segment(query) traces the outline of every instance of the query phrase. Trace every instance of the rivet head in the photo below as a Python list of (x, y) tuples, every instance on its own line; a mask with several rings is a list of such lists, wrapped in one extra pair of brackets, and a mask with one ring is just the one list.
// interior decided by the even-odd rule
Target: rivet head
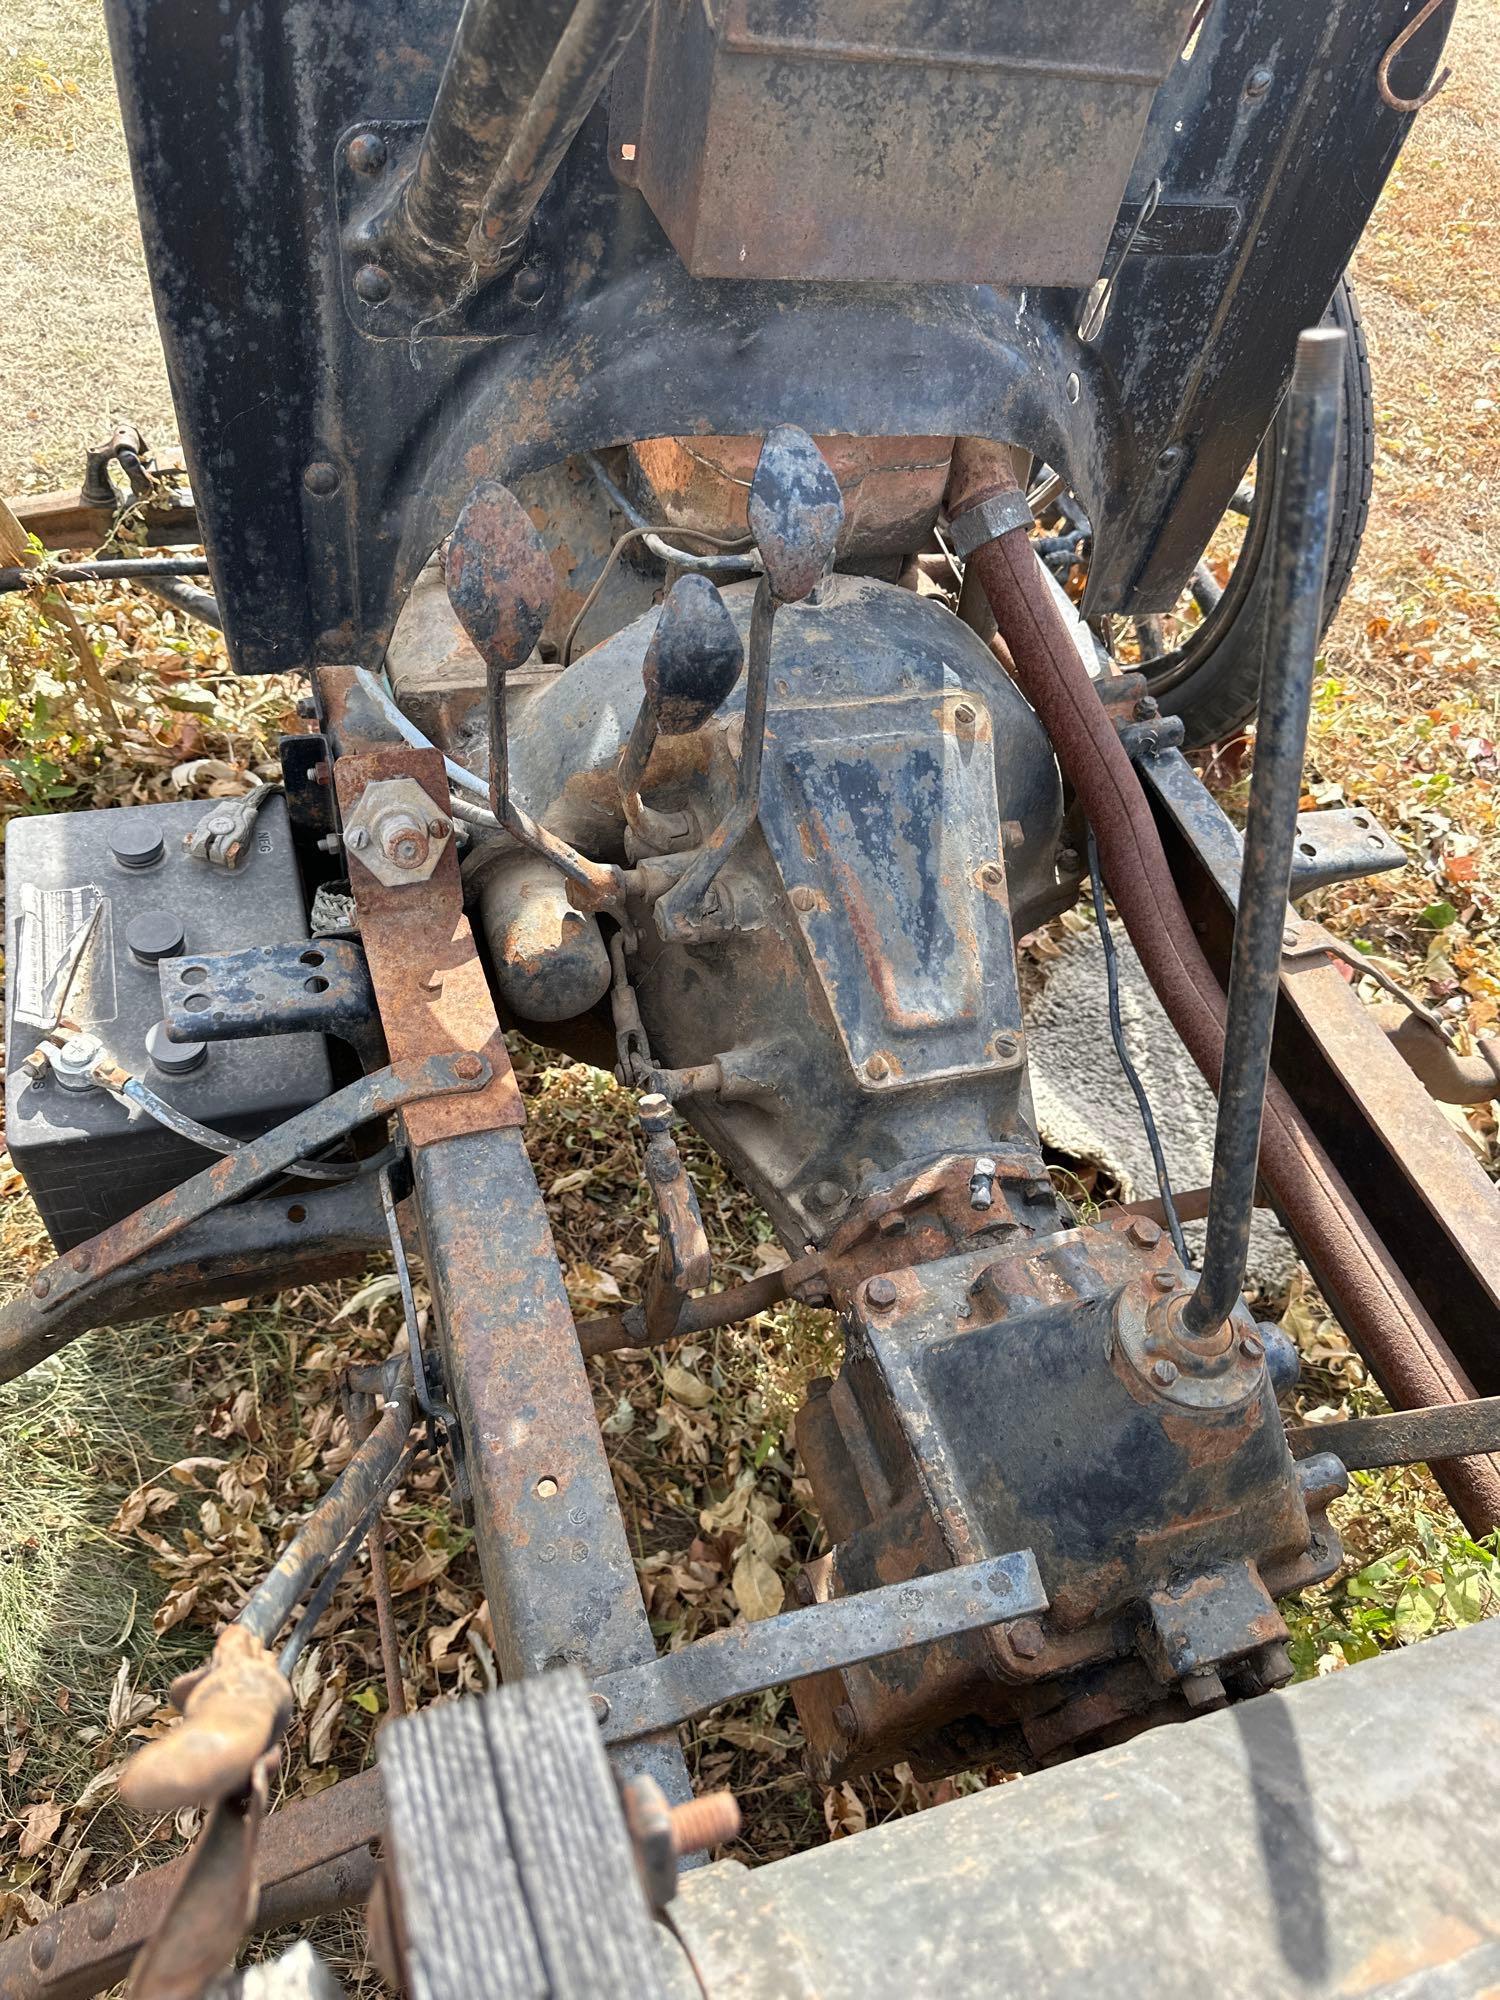
[(364, 174), (374, 174), (382, 170), (388, 158), (388, 149), (385, 141), (377, 134), (367, 132), (356, 135), (349, 143), (346, 157), (352, 171)]
[(881, 1276), (870, 1279), (865, 1288), (865, 1296), (868, 1304), (880, 1310), (887, 1310), (895, 1304), (897, 1297), (896, 1286), (890, 1278)]
[(87, 1248), (80, 1247), (70, 1254), (69, 1261), (71, 1268), (76, 1272), (82, 1273), (88, 1270), (91, 1260), (91, 1254)]
[(371, 263), (360, 267), (354, 278), (354, 289), (357, 296), (365, 303), (375, 305), (383, 302), (391, 295), (392, 281), (388, 273), (378, 265)]
[(889, 1074), (889, 1064), (886, 1058), (878, 1053), (868, 1059), (865, 1065), (865, 1072), (868, 1077), (874, 1080), (881, 1080)]
[(793, 908), (800, 912), (808, 912), (814, 908), (816, 901), (815, 893), (810, 887), (798, 886), (792, 890), (790, 898)]
[(1269, 67), (1259, 66), (1251, 71), (1245, 86), (1245, 95), (1252, 99), (1262, 97), (1268, 90), (1273, 80), (1273, 72)]
[(88, 1915), (86, 1927), (89, 1936), (96, 1941), (102, 1941), (112, 1933), (118, 1921), (118, 1904), (113, 1894), (107, 1892), (95, 1901)]
[(601, 1725), (607, 1721), (611, 1712), (611, 1705), (608, 1698), (597, 1692), (592, 1692), (589, 1697), (590, 1705), (596, 1719)]
[(511, 287), (513, 295), (520, 303), (528, 305), (538, 303), (545, 293), (548, 285), (548, 272), (543, 264), (534, 263), (525, 265), (515, 273)]
[(308, 492), (318, 497), (330, 497), (338, 490), (340, 478), (337, 468), (327, 460), (314, 460), (306, 467), (303, 476), (303, 484)]
[(49, 1294), (51, 1287), (51, 1280), (44, 1274), (40, 1274), (32, 1280), (30, 1288), (33, 1295), (38, 1298), (44, 1298)]
[(1170, 1359), (1160, 1358), (1153, 1363), (1151, 1371), (1153, 1380), (1161, 1387), (1169, 1387), (1178, 1379), (1178, 1368)]
[(1160, 470), (1164, 472), (1174, 471), (1180, 464), (1184, 455), (1183, 448), (1179, 445), (1172, 445), (1165, 448), (1159, 455), (1157, 463)]
[(47, 1924), (37, 1929), (32, 1936), (30, 1947), (30, 1956), (35, 1967), (44, 1972), (52, 1963), (56, 1955), (58, 1943), (58, 1934), (55, 1925)]

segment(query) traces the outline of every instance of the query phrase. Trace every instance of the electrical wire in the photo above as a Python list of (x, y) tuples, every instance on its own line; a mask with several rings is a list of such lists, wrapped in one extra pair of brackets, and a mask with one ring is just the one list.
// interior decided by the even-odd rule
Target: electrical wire
[(1175, 1203), (1160, 1138), (1145, 1088), (1126, 1048), (1121, 1017), (1117, 951), (1108, 918), (1094, 832), (1091, 824), (1087, 829), (1087, 856), (1095, 917), (1105, 957), (1111, 1038), (1118, 1060), (1135, 1098), (1152, 1156), (1160, 1198), (1176, 1254), (1185, 1269), (1192, 1268)]

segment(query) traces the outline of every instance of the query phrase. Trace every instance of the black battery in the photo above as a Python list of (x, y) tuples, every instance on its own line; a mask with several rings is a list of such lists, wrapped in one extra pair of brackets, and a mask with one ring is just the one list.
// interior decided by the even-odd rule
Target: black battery
[(57, 1248), (67, 1250), (198, 1172), (216, 1158), (99, 1087), (70, 1088), (56, 1072), (32, 1079), (20, 1067), (58, 1019), (72, 1023), (116, 1063), (191, 1118), (239, 1140), (256, 1137), (328, 1095), (333, 1084), (325, 1038), (309, 1033), (182, 1047), (162, 1036), (158, 960), (307, 939), (306, 915), (285, 802), (275, 794), (261, 807), (249, 851), (232, 873), (188, 856), (181, 843), (209, 809), (202, 800), (13, 818), (6, 836), (6, 1143)]

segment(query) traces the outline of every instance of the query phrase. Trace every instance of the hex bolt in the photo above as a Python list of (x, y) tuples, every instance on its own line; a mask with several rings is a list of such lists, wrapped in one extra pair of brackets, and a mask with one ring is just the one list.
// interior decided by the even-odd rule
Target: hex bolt
[(1140, 1216), (1131, 1223), (1128, 1232), (1131, 1242), (1142, 1249), (1148, 1249), (1157, 1245), (1161, 1237), (1161, 1231), (1157, 1224), (1148, 1217)]
[(1135, 719), (1142, 721), (1156, 720), (1160, 713), (1159, 702), (1153, 697), (1147, 694), (1137, 701), (1134, 708)]
[(461, 1080), (475, 1080), (482, 1074), (483, 1064), (479, 1055), (474, 1053), (459, 1054), (453, 1064), (453, 1074)]
[(1053, 1190), (1050, 1178), (1034, 1178), (1026, 1182), (1023, 1189), (1024, 1199), (1031, 1204), (1036, 1204), (1053, 1199)]
[(1012, 1651), (1020, 1658), (1030, 1660), (1039, 1657), (1045, 1649), (1046, 1640), (1040, 1624), (1034, 1619), (1020, 1619), (1006, 1629)]
[(1170, 1271), (1160, 1270), (1153, 1274), (1152, 1282), (1156, 1290), (1163, 1293), (1170, 1293), (1176, 1289), (1176, 1279)]
[(894, 1306), (897, 1298), (897, 1289), (890, 1277), (878, 1276), (868, 1281), (865, 1288), (865, 1297), (868, 1304), (879, 1310), (885, 1310)]
[(741, 1812), (732, 1794), (725, 1791), (705, 1795), (672, 1807), (670, 1816), (673, 1852), (679, 1857), (708, 1850), (723, 1845), (737, 1836), (741, 1826)]
[(997, 1161), (991, 1156), (980, 1156), (975, 1159), (969, 1183), (970, 1206), (973, 1211), (985, 1211), (993, 1207), (994, 1193), (994, 1182), (997, 1170)]
[(1178, 1368), (1170, 1359), (1160, 1358), (1153, 1363), (1151, 1371), (1153, 1380), (1160, 1386), (1164, 1388), (1170, 1387), (1178, 1378)]
[(793, 909), (803, 913), (811, 911), (816, 905), (816, 894), (810, 887), (799, 886), (792, 889), (790, 899)]
[(1082, 862), (1079, 852), (1074, 847), (1066, 846), (1059, 850), (1057, 857), (1058, 871), (1064, 875), (1074, 875), (1081, 872)]
[(392, 288), (392, 282), (388, 273), (378, 265), (371, 263), (360, 267), (354, 278), (353, 287), (357, 296), (366, 304), (377, 305), (389, 298)]

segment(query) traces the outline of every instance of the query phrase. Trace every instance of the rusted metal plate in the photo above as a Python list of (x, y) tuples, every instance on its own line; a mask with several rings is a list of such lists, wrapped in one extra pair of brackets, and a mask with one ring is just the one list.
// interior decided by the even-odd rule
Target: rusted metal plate
[[(385, 1801), (379, 1771), (370, 1770), (270, 1815), (263, 1823), (254, 1864), (259, 1897), (255, 1924), (262, 1929), (295, 1923), (364, 1902), (374, 1882), (375, 1864), (369, 1848), (385, 1831)], [(139, 1947), (157, 1933), (187, 1870), (188, 1855), (79, 1901), (0, 1946), (0, 2000), (84, 2000), (121, 1980)]]
[(1163, 0), (1124, 9), (1088, 0), (1063, 11), (968, 0), (935, 10), (914, 0), (891, 0), (874, 11), (818, 0), (792, 8), (759, 0), (734, 0), (714, 10), (659, 4), (637, 50), (622, 65), (612, 98), (611, 154), (618, 173), (640, 189), (693, 277), (985, 283), (1089, 286), (1097, 277), (1156, 89), (1183, 45), (1192, 0)]
[[(419, 1105), (405, 1122), (410, 1143), (416, 1149), (448, 1136), (523, 1124), (525, 1115), (484, 971), (463, 908), (456, 850), (449, 838), (431, 874), (396, 887), (382, 883), (351, 853), (349, 867), (365, 953), (392, 1059), (463, 1049), (483, 1052), (493, 1069), (490, 1084), (467, 1101), (463, 1111)], [(336, 757), (333, 774), (343, 818), (348, 821), (367, 785), (400, 777), (413, 777), (448, 819), (449, 795), (440, 753), (401, 746)]]
[[(426, 1147), (413, 1158), (414, 1190), (424, 1260), (436, 1310), (448, 1397), (459, 1417), (474, 1507), (481, 1574), (493, 1615), (498, 1664), (506, 1680), (567, 1661), (594, 1675), (652, 1660), (656, 1649), (640, 1591), (545, 1210), (519, 1132), (503, 1130)], [(673, 1739), (632, 1750), (630, 1768), (648, 1770), (674, 1799), (688, 1796), (686, 1770)]]

